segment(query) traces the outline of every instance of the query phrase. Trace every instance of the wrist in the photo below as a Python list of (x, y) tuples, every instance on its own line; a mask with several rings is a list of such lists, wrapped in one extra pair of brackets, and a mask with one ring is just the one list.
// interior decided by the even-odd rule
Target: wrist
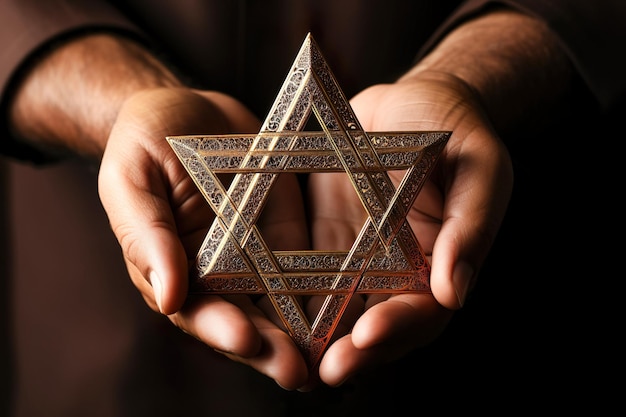
[(127, 98), (142, 90), (151, 88), (181, 86), (181, 84), (172, 73), (146, 50), (133, 41), (108, 34), (92, 34), (75, 38), (46, 53), (24, 73), (15, 88), (8, 110), (9, 126), (14, 137), (36, 147), (61, 152), (70, 152), (98, 159), (102, 154), (119, 109)]
[(457, 80), (467, 85), (482, 104), (491, 121), (498, 130), (509, 130), (541, 114), (559, 99), (566, 90), (571, 80), (571, 65), (553, 33), (542, 21), (516, 11), (507, 9), (495, 9), (461, 25), (451, 32), (419, 63), (398, 81), (406, 82), (427, 77), (445, 77)]

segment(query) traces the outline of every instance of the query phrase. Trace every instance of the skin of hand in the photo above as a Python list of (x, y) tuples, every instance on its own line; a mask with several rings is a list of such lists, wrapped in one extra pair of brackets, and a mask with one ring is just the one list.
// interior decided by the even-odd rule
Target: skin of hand
[[(43, 147), (61, 148), (100, 161), (99, 193), (133, 281), (150, 307), (168, 316), (181, 329), (234, 360), (248, 364), (286, 389), (307, 388), (316, 377), (310, 377), (303, 359), (292, 340), (249, 297), (187, 297), (187, 268), (211, 221), (213, 214), (163, 138), (177, 134), (256, 133), (260, 122), (238, 101), (217, 92), (203, 92), (186, 89), (156, 60), (132, 42), (113, 41), (107, 36), (92, 36), (77, 41), (50, 54), (25, 77), (11, 108), (11, 121), (15, 135)], [(526, 82), (530, 77), (546, 98), (546, 85), (559, 92), (550, 70), (564, 80), (554, 61), (560, 59), (550, 33), (534, 19), (507, 11), (486, 14), (455, 29), (419, 64), (395, 84), (373, 86), (355, 97), (351, 102), (365, 130), (450, 130), (454, 132), (434, 173), (419, 196), (408, 218), (424, 250), (432, 256), (431, 295), (403, 295), (362, 298), (364, 314), (351, 317), (353, 328), (329, 347), (319, 366), (319, 381), (334, 387), (352, 375), (395, 358), (434, 339), (445, 327), (455, 310), (461, 307), (490, 247), (506, 209), (513, 181), (509, 157), (493, 128), (505, 128), (535, 102)], [(353, 217), (358, 202), (336, 198), (346, 184), (324, 174), (311, 177), (310, 192), (313, 198), (311, 231), (314, 247), (327, 248), (353, 241), (358, 226)], [(280, 244), (302, 249), (307, 233), (293, 180), (286, 177), (277, 195), (293, 195), (296, 207), (273, 202), (265, 223), (268, 235), (294, 238)], [(327, 235), (327, 224), (342, 225), (335, 236)], [(527, 44), (520, 55), (510, 48), (522, 40)], [(510, 109), (502, 105), (509, 94), (517, 99)], [(511, 68), (525, 68), (525, 72), (512, 74)], [(493, 39), (507, 40), (496, 44), (484, 43)]]
[[(428, 344), (444, 330), (454, 311), (462, 306), (468, 291), (473, 284), (479, 267), (489, 251), (507, 207), (512, 187), (512, 170), (507, 150), (494, 131), (471, 90), (454, 78), (447, 79), (439, 74), (423, 74), (419, 80), (374, 86), (356, 96), (351, 103), (365, 131), (416, 131), (445, 130), (453, 133), (438, 162), (436, 169), (419, 194), (407, 218), (432, 266), (431, 279), (432, 294), (404, 294), (387, 297), (365, 297), (362, 314), (357, 320), (351, 332), (330, 346), (322, 360), (319, 371), (320, 379), (331, 386), (339, 384), (358, 371), (399, 358), (414, 348)], [(312, 231), (314, 247), (328, 247), (341, 240), (332, 235), (343, 231), (344, 239), (354, 241), (363, 223), (358, 221), (361, 204), (345, 176), (324, 174), (311, 175)], [(390, 176), (397, 186), (401, 173), (391, 171)], [(355, 196), (351, 201), (345, 196)]]
[[(273, 379), (287, 389), (295, 389), (303, 385), (308, 373), (305, 362), (293, 341), (270, 317), (261, 300), (254, 304), (249, 296), (188, 296), (188, 270), (214, 217), (210, 208), (164, 138), (178, 134), (255, 133), (259, 131), (259, 122), (245, 107), (230, 97), (217, 93), (165, 88), (141, 91), (125, 101), (112, 128), (102, 160), (99, 177), (100, 197), (109, 217), (112, 228), (122, 248), (131, 278), (150, 307), (168, 316), (172, 322), (184, 331), (235, 361), (244, 363)], [(270, 243), (280, 244), (282, 249), (298, 249), (308, 244), (308, 235), (298, 182), (294, 176), (280, 176), (259, 222), (263, 235)]]

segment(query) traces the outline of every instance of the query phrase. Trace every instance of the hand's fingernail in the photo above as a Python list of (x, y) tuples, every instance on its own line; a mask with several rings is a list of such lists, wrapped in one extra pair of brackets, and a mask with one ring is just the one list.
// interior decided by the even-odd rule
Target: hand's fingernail
[(465, 302), (472, 278), (473, 278), (474, 270), (467, 262), (461, 261), (455, 265), (453, 273), (453, 283), (459, 304), (462, 308)]
[(150, 282), (153, 289), (155, 300), (160, 311), (164, 311), (162, 309), (162, 284), (158, 275), (154, 270), (150, 274)]

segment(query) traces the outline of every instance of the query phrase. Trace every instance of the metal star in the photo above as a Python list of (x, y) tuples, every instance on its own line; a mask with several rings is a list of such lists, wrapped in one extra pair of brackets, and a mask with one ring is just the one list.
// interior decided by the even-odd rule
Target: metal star
[[(298, 345), (310, 367), (315, 366), (321, 358), (350, 299), (356, 293), (430, 292), (430, 265), (405, 217), (449, 138), (451, 132), (364, 132), (311, 35), (308, 34), (280, 91), (259, 133), (255, 135), (171, 136), (167, 140), (215, 213), (216, 217), (199, 251), (190, 285), (190, 293), (230, 294), (234, 293), (267, 294), (294, 342)], [(287, 172), (346, 172), (368, 215), (359, 235), (349, 251), (271, 251), (255, 225), (277, 176)], [(304, 295), (321, 295), (326, 299), (312, 324), (307, 318), (296, 297)], [(303, 131), (311, 112), (315, 115), (323, 131), (315, 132)], [(388, 175), (389, 170), (405, 170), (404, 178), (396, 190)], [(224, 173), (235, 174), (227, 190), (217, 176)]]

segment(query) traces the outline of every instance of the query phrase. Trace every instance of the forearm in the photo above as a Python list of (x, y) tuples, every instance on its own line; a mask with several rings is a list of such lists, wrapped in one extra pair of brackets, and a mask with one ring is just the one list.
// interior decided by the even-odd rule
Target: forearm
[(550, 108), (566, 91), (572, 80), (571, 64), (552, 33), (541, 21), (512, 10), (495, 10), (464, 23), (450, 33), (422, 60), (399, 81), (410, 82), (414, 77), (425, 78), (454, 77), (469, 86), (476, 94), (496, 128), (502, 130), (511, 129)]
[(26, 72), (17, 86), (9, 106), (9, 125), (14, 137), (44, 149), (65, 150), (92, 158), (98, 158), (102, 155), (109, 133), (123, 102), (134, 93), (149, 88), (181, 85), (175, 76), (144, 49), (133, 41), (105, 34), (94, 35), (74, 39), (51, 50)]

